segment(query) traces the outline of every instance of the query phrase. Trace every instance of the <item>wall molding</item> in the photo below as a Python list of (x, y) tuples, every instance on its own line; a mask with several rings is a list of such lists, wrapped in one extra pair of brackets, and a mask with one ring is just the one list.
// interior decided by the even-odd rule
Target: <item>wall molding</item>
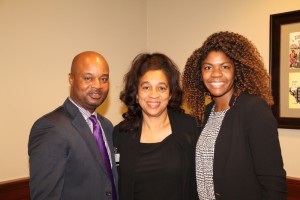
[[(30, 200), (29, 181), (29, 177), (24, 177), (26, 178), (23, 178), (12, 180), (1, 182), (0, 183), (0, 199), (11, 200)], [(287, 200), (299, 200), (300, 198), (300, 178), (291, 177), (287, 177), (287, 181), (288, 195)]]
[(0, 199), (7, 200), (30, 200), (29, 180), (29, 178), (27, 177), (25, 178), (23, 178), (12, 180), (1, 182), (0, 183)]
[(299, 200), (300, 198), (300, 178), (291, 177), (287, 177), (287, 185), (288, 195), (287, 200)]

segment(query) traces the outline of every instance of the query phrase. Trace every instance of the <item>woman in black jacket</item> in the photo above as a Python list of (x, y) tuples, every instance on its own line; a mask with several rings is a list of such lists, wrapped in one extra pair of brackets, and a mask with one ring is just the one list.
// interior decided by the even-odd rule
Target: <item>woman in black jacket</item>
[(124, 88), (119, 97), (127, 107), (127, 112), (123, 113), (124, 120), (114, 128), (113, 138), (117, 157), (120, 157), (118, 169), (119, 175), (119, 188), (120, 200), (188, 200), (197, 198), (195, 172), (195, 163), (194, 159), (195, 145), (199, 132), (195, 119), (184, 113), (181, 108), (182, 100), (182, 90), (179, 85), (180, 79), (180, 74), (175, 64), (165, 55), (158, 53), (152, 54), (140, 54), (135, 58), (129, 71), (125, 76), (124, 83)]
[[(269, 83), (270, 79), (264, 67), (262, 59), (255, 46), (246, 38), (238, 34), (230, 32), (219, 32), (208, 37), (201, 47), (195, 50), (186, 63), (183, 76), (183, 88), (188, 105), (191, 109), (192, 114), (203, 127), (196, 146), (196, 174), (198, 195), (201, 200), (223, 199), (230, 200), (260, 200), (264, 199), (275, 200), (284, 200), (286, 196), (286, 175), (283, 164), (278, 136), (276, 120), (273, 116), (269, 106), (273, 104)], [(204, 100), (211, 97), (212, 101), (208, 106)]]

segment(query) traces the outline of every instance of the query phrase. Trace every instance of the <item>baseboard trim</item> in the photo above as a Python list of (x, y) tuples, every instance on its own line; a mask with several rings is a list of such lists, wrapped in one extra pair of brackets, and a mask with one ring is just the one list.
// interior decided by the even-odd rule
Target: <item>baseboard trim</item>
[[(29, 179), (30, 178), (27, 177), (23, 178), (12, 180), (1, 182), (0, 183), (0, 199), (7, 200), (30, 200)], [(299, 200), (300, 198), (300, 178), (291, 177), (287, 177), (287, 183), (288, 195), (287, 200)]]
[(12, 180), (1, 182), (0, 183), (0, 199), (7, 200), (30, 200), (29, 180), (29, 178), (27, 177), (25, 178), (23, 178)]
[(287, 187), (288, 193), (287, 200), (299, 200), (300, 198), (300, 178), (291, 177), (287, 177)]

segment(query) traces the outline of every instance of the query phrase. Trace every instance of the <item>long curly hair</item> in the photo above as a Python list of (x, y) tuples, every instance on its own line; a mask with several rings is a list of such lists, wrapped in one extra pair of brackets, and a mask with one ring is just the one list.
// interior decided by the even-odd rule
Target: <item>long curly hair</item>
[(136, 56), (132, 62), (130, 70), (125, 74), (124, 79), (124, 87), (120, 94), (120, 99), (127, 107), (127, 112), (123, 113), (124, 122), (122, 125), (121, 130), (127, 132), (133, 132), (137, 131), (141, 124), (142, 112), (140, 106), (136, 101), (136, 97), (138, 93), (139, 80), (145, 73), (151, 70), (162, 70), (167, 78), (170, 90), (170, 94), (171, 98), (168, 103), (167, 107), (171, 109), (171, 110), (183, 112), (184, 111), (181, 107), (182, 104), (183, 94), (182, 90), (180, 86), (180, 72), (177, 66), (170, 58), (163, 54), (159, 53), (147, 54), (149, 53), (143, 53)]
[(243, 36), (236, 33), (225, 31), (227, 32), (217, 32), (208, 37), (201, 47), (195, 50), (187, 61), (184, 70), (182, 80), (184, 95), (187, 105), (191, 111), (191, 115), (195, 117), (199, 125), (203, 125), (203, 119), (206, 106), (205, 99), (210, 97), (210, 93), (205, 87), (203, 82), (201, 79), (201, 67), (203, 62), (211, 51), (220, 51), (222, 52), (233, 61), (235, 72), (234, 83), (235, 91), (233, 95), (237, 98), (241, 92), (246, 92), (250, 94), (254, 94), (259, 96), (263, 99), (270, 105), (274, 104), (270, 86), (270, 77), (265, 69), (262, 57), (253, 43)]

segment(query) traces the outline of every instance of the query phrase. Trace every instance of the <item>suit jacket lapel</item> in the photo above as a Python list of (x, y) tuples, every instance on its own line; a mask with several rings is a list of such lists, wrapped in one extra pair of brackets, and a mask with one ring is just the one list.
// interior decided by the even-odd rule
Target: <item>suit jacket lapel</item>
[(117, 169), (115, 163), (115, 155), (113, 141), (112, 139), (113, 125), (108, 122), (105, 121), (104, 117), (98, 114), (98, 119), (100, 122), (102, 126), (102, 128), (104, 132), (110, 153), (110, 155), (112, 166), (112, 170), (115, 181), (116, 186), (117, 184), (118, 178), (118, 174)]
[(114, 156), (113, 152), (114, 153), (113, 149), (112, 134), (111, 136), (112, 129), (111, 131), (105, 122), (102, 118), (102, 117), (101, 115), (100, 117), (98, 113), (98, 119), (100, 121), (102, 128), (104, 132), (103, 134), (105, 135), (106, 141), (108, 144), (109, 150), (111, 155), (110, 155), (113, 163), (114, 161), (114, 157), (113, 154)]
[(82, 115), (76, 106), (71, 102), (67, 99), (64, 104), (65, 109), (68, 111), (73, 119), (72, 123), (77, 130), (78, 132), (86, 143), (87, 145), (97, 162), (105, 172), (107, 174), (103, 160), (99, 152), (97, 144), (94, 138), (88, 125), (84, 119)]

